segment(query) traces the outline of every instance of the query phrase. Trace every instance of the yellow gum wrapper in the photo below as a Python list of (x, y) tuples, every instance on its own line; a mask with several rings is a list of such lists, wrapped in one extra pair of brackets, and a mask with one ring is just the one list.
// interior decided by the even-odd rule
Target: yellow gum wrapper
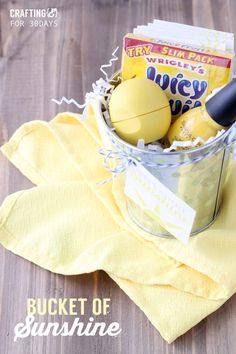
[(182, 46), (173, 46), (169, 44), (143, 36), (132, 34), (127, 34), (124, 38), (123, 46), (122, 65), (122, 69), (121, 74), (124, 81), (133, 77), (145, 77), (150, 79), (157, 83), (166, 93), (170, 103), (173, 120), (191, 108), (200, 106), (213, 89), (226, 84), (231, 80), (232, 76), (233, 60), (234, 56), (232, 53), (216, 51), (208, 49), (199, 49)]

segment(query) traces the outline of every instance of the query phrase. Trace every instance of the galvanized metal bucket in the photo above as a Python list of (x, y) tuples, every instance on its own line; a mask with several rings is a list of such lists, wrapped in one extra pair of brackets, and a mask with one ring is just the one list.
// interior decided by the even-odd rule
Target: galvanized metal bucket
[[(111, 147), (115, 150), (122, 151), (130, 156), (139, 160), (156, 178), (190, 206), (197, 211), (191, 234), (196, 234), (209, 226), (215, 220), (221, 204), (224, 184), (232, 146), (236, 138), (236, 126), (235, 124), (229, 129), (217, 138), (203, 146), (194, 149), (175, 152), (161, 153), (138, 148), (124, 141), (117, 136), (115, 132), (111, 130), (105, 122), (100, 103), (95, 108), (96, 117), (103, 140), (106, 147)], [(152, 234), (164, 237), (170, 237), (171, 235), (159, 225), (157, 220), (151, 217), (142, 209), (127, 197), (127, 206), (130, 217), (138, 226)]]

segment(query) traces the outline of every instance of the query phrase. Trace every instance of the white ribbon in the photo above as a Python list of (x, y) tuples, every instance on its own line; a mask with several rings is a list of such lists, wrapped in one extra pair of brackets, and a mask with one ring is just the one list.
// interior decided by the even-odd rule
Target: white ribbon
[[(103, 102), (106, 108), (107, 104), (106, 103), (107, 100), (110, 96), (114, 88), (114, 86), (109, 83), (109, 78), (107, 72), (103, 69), (112, 67), (114, 62), (118, 60), (118, 56), (117, 58), (116, 53), (118, 51), (119, 47), (117, 47), (112, 54), (112, 58), (110, 59), (108, 64), (104, 64), (100, 67), (100, 71), (104, 74), (105, 78), (105, 80), (102, 78), (98, 79), (94, 84), (93, 82), (92, 86), (93, 91), (85, 94), (85, 102), (82, 104), (78, 103), (75, 99), (71, 98), (69, 99), (64, 96), (59, 100), (53, 98), (52, 101), (57, 104), (60, 105), (64, 102), (69, 105), (74, 104), (77, 108), (82, 109), (83, 109), (82, 116), (82, 120), (86, 120), (88, 107), (92, 100), (99, 97), (103, 96), (104, 97), (104, 101)], [(117, 78), (110, 81), (111, 82), (117, 82), (121, 80), (122, 79), (118, 76)]]
[(106, 107), (106, 99), (111, 93), (114, 88), (115, 87), (108, 82), (101, 78), (92, 84), (93, 91), (85, 94), (85, 101), (83, 104), (79, 104), (74, 98), (69, 99), (64, 96), (59, 100), (55, 99), (50, 99), (56, 104), (60, 105), (64, 102), (68, 104), (73, 104), (80, 109), (83, 109), (82, 116), (82, 120), (85, 120), (87, 116), (87, 111), (88, 107), (92, 100), (102, 96), (104, 99), (103, 103)]
[[(104, 155), (103, 167), (110, 172), (111, 172), (112, 176), (109, 178), (96, 183), (97, 187), (108, 183), (113, 181), (114, 178), (119, 174), (121, 174), (126, 171), (131, 164), (137, 164), (138, 160), (121, 150), (114, 150), (102, 148), (98, 151), (103, 157)], [(111, 167), (110, 161), (115, 161), (116, 163), (115, 167)]]
[[(108, 64), (104, 64), (100, 67), (100, 71), (104, 74), (107, 82), (109, 81), (109, 78), (107, 72), (103, 69), (105, 68), (109, 68), (113, 66), (113, 62), (117, 61), (118, 59), (117, 55), (116, 57), (116, 52), (118, 51), (119, 47), (118, 47), (113, 51), (112, 56), (112, 58), (110, 59)], [(119, 75), (116, 79), (111, 80), (111, 82), (117, 82), (121, 79)]]

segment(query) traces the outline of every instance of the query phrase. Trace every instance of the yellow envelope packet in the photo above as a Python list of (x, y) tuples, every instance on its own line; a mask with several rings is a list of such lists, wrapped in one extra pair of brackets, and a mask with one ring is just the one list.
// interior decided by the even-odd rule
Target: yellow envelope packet
[(122, 77), (124, 81), (133, 77), (146, 77), (157, 83), (166, 93), (170, 103), (173, 120), (190, 109), (202, 105), (208, 95), (216, 88), (226, 84), (231, 80), (234, 55), (231, 53), (203, 48), (193, 48), (183, 45), (176, 45), (167, 44), (163, 41), (133, 34), (128, 34), (124, 37), (122, 61)]

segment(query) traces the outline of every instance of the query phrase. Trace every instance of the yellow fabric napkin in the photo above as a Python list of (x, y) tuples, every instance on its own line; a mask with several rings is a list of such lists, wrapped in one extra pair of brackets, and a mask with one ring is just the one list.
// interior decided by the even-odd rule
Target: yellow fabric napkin
[(102, 145), (93, 115), (89, 116), (85, 123), (81, 123), (79, 115), (71, 113), (61, 113), (50, 122), (34, 121), (25, 124), (18, 129), (8, 143), (1, 148), (3, 154), (33, 182), (37, 187), (15, 193), (7, 197), (0, 208), (0, 242), (9, 250), (53, 272), (64, 274), (79, 274), (104, 269), (111, 277), (144, 312), (166, 341), (171, 342), (218, 308), (236, 291), (236, 234), (234, 216), (236, 202), (235, 165), (231, 170), (224, 196), (224, 202), (218, 217), (214, 224), (207, 230), (191, 238), (188, 247), (176, 240), (151, 237), (132, 223), (127, 215), (124, 195), (122, 189), (122, 176), (107, 184), (98, 187), (96, 183), (109, 177), (109, 173), (102, 168), (102, 158), (97, 152)]

